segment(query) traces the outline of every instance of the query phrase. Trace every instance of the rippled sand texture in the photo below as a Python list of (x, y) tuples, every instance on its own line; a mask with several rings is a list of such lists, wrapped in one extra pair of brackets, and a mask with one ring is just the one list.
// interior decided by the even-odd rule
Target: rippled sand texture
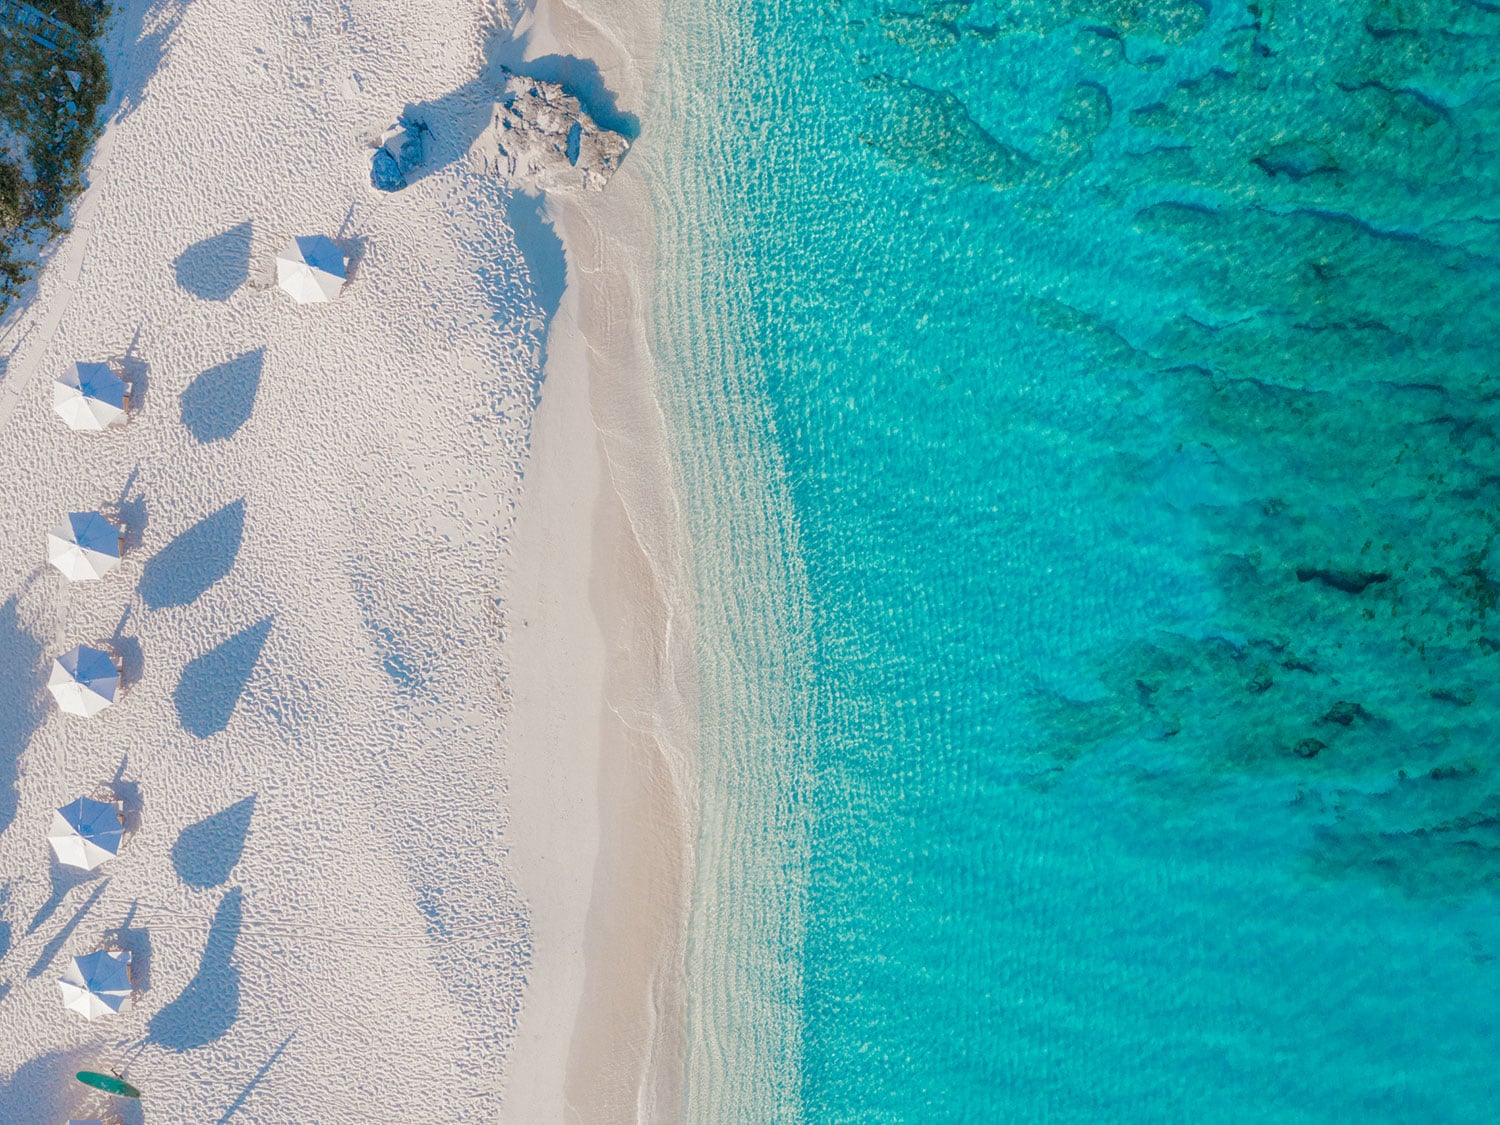
[[(458, 161), (487, 110), (479, 84), (484, 5), (460, 2), (245, 3), (124, 3), (110, 47), (119, 111), (92, 167), (89, 196), (21, 320), (8, 326), (0, 398), (0, 1079), (0, 1120), (61, 1120), (77, 1107), (68, 1073), (82, 1064), (123, 1066), (146, 1094), (149, 1121), (488, 1120), (497, 1105), (531, 951), (526, 908), (505, 867), (504, 718), (498, 593), (539, 381), (540, 311), (499, 190)], [(127, 850), (92, 879), (75, 880), (49, 865), (42, 838), (50, 809), (113, 778), (123, 786), (140, 828)], [(115, 933), (140, 957), (144, 993), (129, 1015), (88, 1025), (61, 1009), (54, 980), (66, 958)], [(138, 416), (118, 433), (75, 434), (52, 415), (50, 379), (67, 360), (124, 358), (140, 390)], [(44, 660), (75, 643), (110, 639), (125, 660), (128, 689), (121, 704), (88, 722), (57, 714), (43, 691)], [(43, 563), (43, 535), (65, 512), (101, 506), (120, 513), (129, 530), (126, 562), (103, 582), (70, 588)], [(397, 197), (370, 192), (361, 139), (411, 103), (429, 115), (437, 150), (424, 178)], [(337, 304), (297, 308), (270, 284), (272, 256), (295, 234), (329, 234), (352, 255), (351, 282)]]
[(762, 634), (807, 644), (810, 668), (770, 661), (732, 630), (704, 650), (746, 701), (763, 685), (787, 730), (785, 792), (810, 792), (806, 861), (761, 868), (761, 883), (802, 908), (800, 972), (782, 976), (800, 1047), (781, 1073), (798, 1075), (801, 1112), (815, 1120), (1479, 1120), (1496, 1009), (1494, 682), (1494, 418), (1500, 14), (1482, 4), (839, 2), (805, 8), (766, 2), (695, 22), (693, 5), (668, 17), (715, 111), (682, 110), (690, 142), (678, 182), (705, 181), (686, 213), (723, 237), (676, 280), (702, 320), (663, 318), (697, 372), (739, 371), (724, 397), (770, 404), (760, 423), (702, 408), (699, 424), (768, 428), (775, 456), (731, 455), (781, 524), (785, 566), (752, 588), (786, 612)]

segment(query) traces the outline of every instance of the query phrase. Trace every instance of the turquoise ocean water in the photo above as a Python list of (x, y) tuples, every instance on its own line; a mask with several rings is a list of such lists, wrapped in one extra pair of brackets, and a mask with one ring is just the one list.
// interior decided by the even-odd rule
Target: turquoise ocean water
[(657, 341), (683, 460), (702, 588), (705, 829), (690, 952), (689, 1120), (1229, 1122), (1492, 1121), (1500, 1104), (1500, 793), (1495, 774), (1500, 685), (1500, 442), (1500, 9), (1479, 0), (943, 2), (749, 0), (730, 11), (668, 0), (659, 115), (673, 135), (657, 177), (663, 256)]

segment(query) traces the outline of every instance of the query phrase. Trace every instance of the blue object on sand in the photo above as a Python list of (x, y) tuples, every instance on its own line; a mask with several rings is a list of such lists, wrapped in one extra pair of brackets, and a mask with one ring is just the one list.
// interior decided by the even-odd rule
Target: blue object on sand
[(425, 124), (402, 117), (385, 133), (371, 161), (371, 184), (378, 190), (388, 192), (398, 191), (408, 186), (407, 174), (422, 164), (427, 130)]

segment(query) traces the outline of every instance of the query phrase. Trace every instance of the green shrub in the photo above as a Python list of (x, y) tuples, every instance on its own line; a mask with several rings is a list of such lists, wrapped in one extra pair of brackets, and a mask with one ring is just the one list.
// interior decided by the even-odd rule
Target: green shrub
[(22, 177), (20, 169), (12, 162), (7, 160), (0, 160), (0, 233), (6, 234), (20, 227), (22, 214), (21, 207)]
[(87, 39), (95, 39), (102, 34), (109, 12), (108, 5), (93, 3), (88, 0), (28, 0), (32, 6), (73, 27)]
[[(108, 16), (108, 7), (81, 0), (37, 0), (34, 6), (77, 29), (85, 40), (75, 57), (66, 57), (17, 33), (0, 38), (0, 121), (18, 139), (22, 159), (0, 161), (0, 313), (30, 275), (28, 247), (65, 231), (63, 220), (70, 203), (82, 192), (86, 158), (101, 129), (99, 117), (109, 93), (108, 71), (98, 44)], [(76, 90), (68, 72), (78, 77)]]

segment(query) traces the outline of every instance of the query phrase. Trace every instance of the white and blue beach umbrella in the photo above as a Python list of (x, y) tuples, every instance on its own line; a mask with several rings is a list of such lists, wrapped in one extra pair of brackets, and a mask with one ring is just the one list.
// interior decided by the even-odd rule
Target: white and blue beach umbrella
[(118, 565), (123, 551), (123, 533), (117, 525), (97, 512), (70, 513), (65, 521), (47, 534), (47, 561), (71, 581), (98, 580)]
[(58, 377), (54, 385), (54, 408), (73, 429), (100, 431), (123, 422), (127, 418), (130, 386), (106, 363), (80, 363), (74, 362)]
[(78, 646), (54, 660), (47, 686), (62, 711), (86, 717), (94, 716), (114, 703), (119, 693), (121, 674), (110, 652), (86, 646)]
[(121, 1013), (129, 1008), (133, 991), (130, 969), (131, 954), (125, 950), (100, 950), (73, 959), (69, 967), (58, 981), (65, 1007), (91, 1020), (103, 1015)]
[(119, 802), (102, 802), (85, 797), (55, 810), (47, 835), (50, 846), (60, 863), (85, 870), (92, 870), (118, 854), (125, 833)]
[(299, 304), (333, 301), (339, 296), (346, 278), (346, 262), (343, 252), (327, 237), (316, 235), (295, 237), (278, 255), (276, 264), (278, 285)]

